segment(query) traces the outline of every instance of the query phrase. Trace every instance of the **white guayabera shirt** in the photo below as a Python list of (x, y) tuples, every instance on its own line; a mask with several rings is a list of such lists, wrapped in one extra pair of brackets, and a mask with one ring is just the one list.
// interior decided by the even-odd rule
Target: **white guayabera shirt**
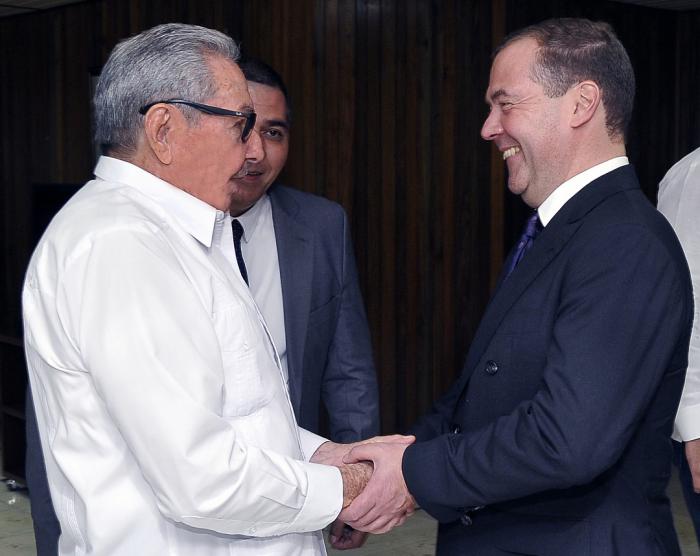
[(103, 156), (95, 169), (96, 178), (80, 190), (53, 220), (31, 259), (23, 293), (26, 353), (52, 498), (62, 528), (59, 554), (136, 555), (308, 555), (325, 553), (320, 530), (338, 515), (342, 502), (342, 481), (338, 469), (304, 462), (325, 439), (297, 427), (276, 354), (262, 318), (236, 267), (229, 216), (133, 165)]

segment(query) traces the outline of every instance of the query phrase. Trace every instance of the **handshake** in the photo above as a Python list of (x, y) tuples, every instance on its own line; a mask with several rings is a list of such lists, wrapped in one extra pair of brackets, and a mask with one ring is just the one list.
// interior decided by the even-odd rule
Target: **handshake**
[[(378, 534), (387, 532), (403, 523), (415, 511), (415, 501), (408, 490), (403, 478), (402, 467), (403, 454), (406, 448), (416, 440), (413, 436), (393, 435), (389, 436), (378, 436), (364, 441), (348, 444), (339, 444), (329, 441), (321, 445), (311, 457), (311, 462), (339, 467), (343, 482), (343, 508), (336, 521), (331, 528), (330, 536), (331, 544), (337, 549), (354, 548), (363, 544), (367, 532)], [(345, 524), (349, 525), (355, 531), (346, 529)]]

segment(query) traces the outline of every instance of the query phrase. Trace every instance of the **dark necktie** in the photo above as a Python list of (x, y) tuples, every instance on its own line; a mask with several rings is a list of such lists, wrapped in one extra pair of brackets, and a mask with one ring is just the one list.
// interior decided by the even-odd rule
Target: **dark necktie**
[(542, 230), (542, 225), (539, 219), (537, 211), (535, 211), (528, 219), (515, 251), (511, 260), (507, 271), (506, 278), (510, 275), (519, 262), (521, 261), (525, 254), (532, 246), (536, 237)]
[(242, 225), (237, 219), (232, 219), (232, 227), (234, 242), (235, 252), (238, 265), (241, 274), (246, 283), (249, 284), (247, 271), (243, 257), (241, 247), (241, 241), (244, 231)]

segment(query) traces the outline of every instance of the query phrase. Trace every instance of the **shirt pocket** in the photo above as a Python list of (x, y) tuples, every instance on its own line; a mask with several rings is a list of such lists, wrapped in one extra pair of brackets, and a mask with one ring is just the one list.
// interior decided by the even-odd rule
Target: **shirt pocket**
[(278, 373), (271, 351), (266, 345), (267, 340), (265, 332), (253, 307), (247, 306), (244, 301), (228, 297), (225, 306), (219, 306), (214, 314), (214, 324), (220, 343), (224, 381), (223, 404), (223, 416), (244, 416), (252, 414), (269, 403), (274, 396), (275, 390), (274, 378)]

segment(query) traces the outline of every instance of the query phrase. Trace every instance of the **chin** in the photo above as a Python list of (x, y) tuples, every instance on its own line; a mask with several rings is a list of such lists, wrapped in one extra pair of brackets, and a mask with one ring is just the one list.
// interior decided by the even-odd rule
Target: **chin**
[(523, 196), (527, 190), (527, 185), (523, 185), (518, 183), (514, 183), (509, 181), (508, 184), (508, 188), (511, 193), (518, 196)]

